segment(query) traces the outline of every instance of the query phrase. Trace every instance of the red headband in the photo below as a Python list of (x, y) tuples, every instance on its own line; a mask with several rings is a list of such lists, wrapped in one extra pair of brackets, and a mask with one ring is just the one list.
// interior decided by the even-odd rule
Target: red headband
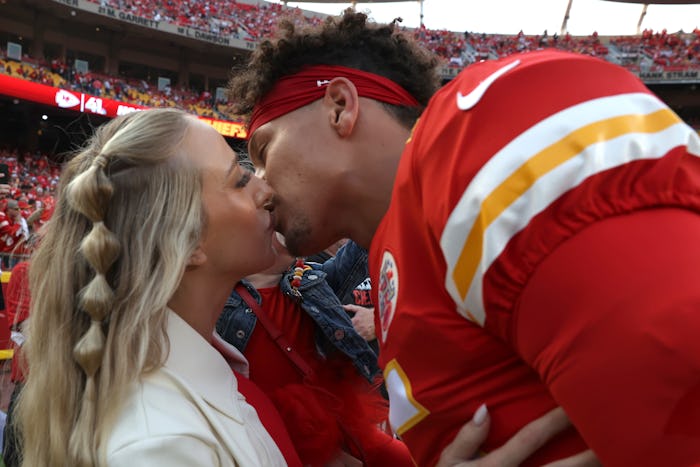
[(304, 69), (295, 74), (282, 77), (254, 108), (248, 126), (248, 138), (262, 125), (323, 97), (327, 85), (336, 77), (344, 77), (352, 81), (357, 89), (359, 96), (374, 99), (388, 104), (410, 106), (420, 106), (419, 102), (401, 86), (387, 78), (357, 69), (332, 65), (315, 65)]

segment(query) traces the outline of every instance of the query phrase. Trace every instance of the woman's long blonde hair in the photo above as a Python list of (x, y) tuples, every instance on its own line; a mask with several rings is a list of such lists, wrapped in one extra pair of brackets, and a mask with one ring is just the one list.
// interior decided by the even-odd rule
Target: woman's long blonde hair
[(85, 466), (102, 465), (109, 432), (129, 387), (141, 374), (160, 367), (167, 355), (168, 343), (165, 334), (166, 306), (181, 280), (189, 257), (195, 248), (205, 222), (201, 199), (201, 175), (185, 157), (181, 144), (192, 117), (178, 110), (162, 109), (135, 113), (114, 120), (99, 128), (88, 144), (64, 169), (56, 207), (45, 236), (31, 261), (30, 274), (31, 307), (24, 352), (28, 366), (26, 384), (19, 397), (16, 414), (22, 445), (24, 466)]

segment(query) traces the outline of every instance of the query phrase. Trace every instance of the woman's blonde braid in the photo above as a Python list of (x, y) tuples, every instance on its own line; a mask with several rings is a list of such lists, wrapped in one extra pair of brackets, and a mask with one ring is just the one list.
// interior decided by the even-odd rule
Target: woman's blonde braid
[(90, 316), (91, 323), (87, 331), (74, 346), (73, 355), (86, 374), (86, 382), (80, 414), (70, 439), (71, 455), (79, 465), (94, 465), (96, 452), (93, 439), (97, 404), (97, 374), (103, 359), (105, 344), (104, 322), (113, 306), (114, 293), (105, 276), (120, 254), (120, 244), (116, 236), (105, 226), (104, 219), (113, 191), (113, 186), (105, 172), (108, 161), (107, 156), (100, 152), (95, 158), (89, 168), (73, 180), (68, 187), (68, 200), (71, 207), (87, 217), (93, 224), (91, 230), (81, 243), (80, 251), (95, 272), (95, 277), (80, 291), (79, 308)]

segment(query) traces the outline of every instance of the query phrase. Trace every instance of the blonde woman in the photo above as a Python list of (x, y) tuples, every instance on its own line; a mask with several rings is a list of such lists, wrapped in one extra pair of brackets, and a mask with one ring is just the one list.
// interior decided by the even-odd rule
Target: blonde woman
[(273, 262), (271, 192), (264, 182), (239, 166), (234, 153), (213, 128), (177, 110), (151, 110), (119, 118), (99, 128), (89, 143), (65, 168), (55, 212), (41, 245), (33, 257), (30, 275), (32, 302), (24, 351), (30, 371), (16, 411), (23, 444), (23, 466), (173, 466), (284, 465), (283, 457), (252, 408), (238, 392), (236, 379), (226, 361), (210, 344), (215, 323), (232, 285), (244, 277), (267, 267)]

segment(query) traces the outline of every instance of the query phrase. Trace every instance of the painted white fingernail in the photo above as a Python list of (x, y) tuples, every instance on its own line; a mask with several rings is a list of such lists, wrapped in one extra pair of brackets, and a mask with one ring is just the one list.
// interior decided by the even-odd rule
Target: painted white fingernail
[(484, 422), (486, 419), (488, 415), (488, 410), (485, 404), (483, 404), (478, 407), (473, 417), (473, 423), (477, 426), (481, 426)]

